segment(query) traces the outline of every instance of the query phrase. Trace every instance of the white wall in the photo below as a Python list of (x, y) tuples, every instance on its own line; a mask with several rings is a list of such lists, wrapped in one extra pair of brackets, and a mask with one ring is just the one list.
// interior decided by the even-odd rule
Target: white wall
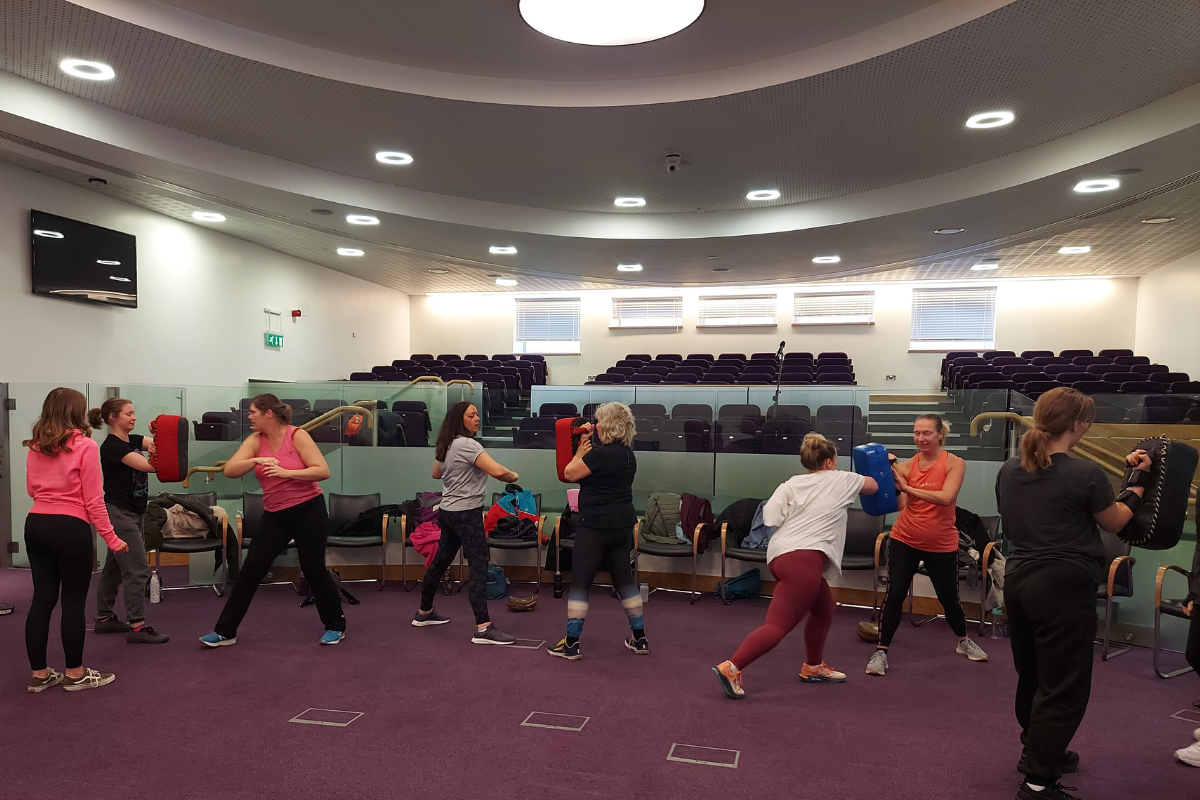
[[(222, 234), (214, 230), (174, 220), (41, 175), (0, 163), (0, 367), (0, 381), (46, 383), (96, 381), (118, 386), (123, 383), (241, 385), (249, 378), (312, 380), (346, 378), (351, 371), (389, 362), (409, 352), (408, 296)], [(31, 294), (29, 210), (33, 208), (130, 233), (137, 237), (139, 308), (131, 309), (70, 302)], [(264, 306), (284, 310), (285, 347), (278, 351), (264, 347)], [(287, 316), (291, 309), (302, 309), (305, 315), (295, 323)]]
[[(569, 294), (581, 297), (581, 356), (547, 356), (552, 384), (578, 384), (632, 352), (709, 352), (763, 352), (776, 350), (780, 341), (787, 341), (787, 350), (845, 351), (853, 358), (858, 382), (876, 389), (918, 392), (938, 390), (941, 353), (909, 353), (912, 284), (854, 283), (848, 290), (875, 289), (875, 325), (791, 327), (793, 285), (748, 289), (746, 293), (778, 292), (778, 328), (695, 328), (699, 295), (715, 292), (694, 288), (647, 291), (643, 295), (683, 294), (684, 326), (681, 331), (609, 329), (612, 292), (591, 291)], [(1137, 279), (1072, 281), (998, 281), (996, 348), (1020, 351), (1025, 349), (1106, 348), (1134, 347), (1134, 313), (1138, 294)], [(411, 337), (413, 352), (466, 354), (507, 352), (512, 348), (514, 295), (443, 294), (411, 297)]]
[(1150, 357), (1152, 361), (1168, 365), (1175, 371), (1187, 372), (1195, 380), (1200, 380), (1200, 250), (1162, 267), (1140, 278), (1136, 322), (1136, 349), (1138, 353)]

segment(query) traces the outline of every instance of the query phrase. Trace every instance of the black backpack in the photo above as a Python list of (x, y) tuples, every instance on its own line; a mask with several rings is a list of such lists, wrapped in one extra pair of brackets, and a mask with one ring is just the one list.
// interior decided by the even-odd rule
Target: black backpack
[(362, 512), (356, 519), (346, 521), (332, 534), (338, 536), (380, 536), (382, 525), (382, 519), (385, 514), (392, 518), (399, 518), (404, 512), (403, 506), (395, 504), (385, 504)]

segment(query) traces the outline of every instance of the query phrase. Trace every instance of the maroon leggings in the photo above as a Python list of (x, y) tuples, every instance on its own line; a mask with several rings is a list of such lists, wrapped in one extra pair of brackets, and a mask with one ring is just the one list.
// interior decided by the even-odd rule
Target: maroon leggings
[(746, 637), (730, 660), (740, 671), (771, 650), (808, 615), (810, 619), (805, 627), (806, 663), (816, 666), (823, 663), (823, 649), (832, 622), (835, 605), (830, 589), (822, 574), (827, 558), (820, 552), (811, 550), (797, 550), (780, 555), (770, 562), (769, 567), (777, 581), (764, 624)]

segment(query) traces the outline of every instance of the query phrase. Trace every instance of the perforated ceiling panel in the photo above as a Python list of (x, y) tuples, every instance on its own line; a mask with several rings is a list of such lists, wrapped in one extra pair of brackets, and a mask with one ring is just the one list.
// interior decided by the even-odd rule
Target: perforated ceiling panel
[[(777, 187), (785, 204), (846, 195), (944, 173), (1037, 145), (1100, 123), (1200, 81), (1200, 0), (1089, 1), (1085, 0), (1023, 0), (933, 38), (871, 60), (797, 82), (705, 101), (613, 108), (534, 108), (449, 101), (365, 88), (299, 74), (199, 47), (90, 12), (60, 0), (27, 0), (3, 3), (0, 66), (22, 76), (188, 133), (317, 168), (437, 193), (535, 207), (621, 213), (712, 211), (747, 207), (746, 191)], [(117, 69), (118, 79), (103, 84), (70, 78), (56, 68), (63, 56), (105, 60)], [(968, 130), (962, 124), (970, 114), (997, 108), (1013, 109), (1018, 121), (1004, 129)], [(417, 161), (403, 168), (378, 165), (372, 154), (383, 148), (411, 152)], [(668, 175), (662, 165), (667, 146), (680, 149), (686, 162), (680, 174)], [(647, 198), (645, 209), (616, 211), (611, 199), (629, 193)]]

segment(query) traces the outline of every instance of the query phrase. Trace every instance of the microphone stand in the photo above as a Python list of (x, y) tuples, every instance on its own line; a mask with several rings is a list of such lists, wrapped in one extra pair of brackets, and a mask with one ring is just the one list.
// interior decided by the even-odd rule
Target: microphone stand
[(782, 375), (782, 364), (786, 341), (781, 341), (776, 355), (777, 369), (777, 384), (774, 396), (771, 413), (768, 418), (775, 418), (779, 401), (781, 391)]

